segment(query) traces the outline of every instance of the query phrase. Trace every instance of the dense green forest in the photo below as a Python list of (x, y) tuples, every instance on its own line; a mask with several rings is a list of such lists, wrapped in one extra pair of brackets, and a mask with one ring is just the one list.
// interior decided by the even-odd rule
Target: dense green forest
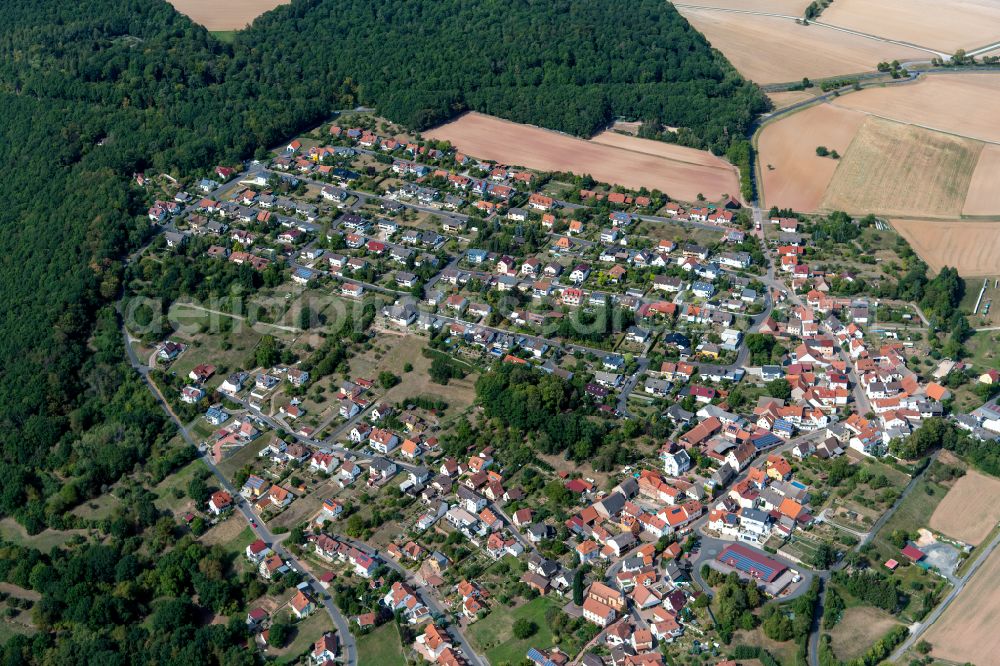
[(528, 0), (467, 2), (457, 0), (308, 0), (287, 5), (258, 19), (250, 30), (237, 36), (234, 48), (280, 43), (284, 62), (274, 70), (283, 76), (303, 72), (311, 96), (323, 90), (341, 90), (348, 81), (357, 83), (356, 101), (375, 104), (386, 116), (418, 129), (430, 127), (466, 108), (588, 137), (619, 115), (685, 128), (679, 138), (683, 143), (724, 152), (732, 140), (742, 138), (753, 117), (768, 104), (756, 86), (744, 80), (670, 4), (657, 0)]

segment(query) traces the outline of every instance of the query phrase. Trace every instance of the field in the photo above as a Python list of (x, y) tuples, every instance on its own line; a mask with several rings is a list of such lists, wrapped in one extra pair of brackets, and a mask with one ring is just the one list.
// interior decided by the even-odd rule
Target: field
[(730, 165), (725, 161), (709, 152), (694, 149), (665, 142), (631, 136), (612, 131), (604, 131), (591, 138), (591, 142), (618, 148), (629, 151), (680, 162), (720, 169), (731, 169)]
[(775, 110), (779, 110), (800, 102), (813, 99), (815, 96), (812, 92), (806, 91), (786, 91), (784, 92), (774, 92), (767, 95), (773, 104)]
[(950, 54), (959, 48), (970, 49), (1000, 40), (1000, 6), (993, 0), (907, 0), (904, 5), (896, 0), (836, 0), (822, 14), (819, 21), (887, 38), (904, 41)]
[(401, 646), (398, 632), (393, 622), (387, 622), (370, 633), (357, 639), (357, 643), (359, 662), (363, 664), (376, 664), (390, 666), (404, 666), (406, 663)]
[(884, 612), (873, 607), (865, 606), (856, 606), (846, 610), (840, 622), (830, 631), (834, 653), (841, 661), (847, 661), (859, 657), (872, 645), (898, 623), (893, 617)]
[(956, 267), (963, 276), (986, 276), (1000, 274), (1000, 222), (995, 221), (895, 219), (892, 223), (894, 227), (909, 243), (915, 252), (936, 272), (945, 266)]
[(678, 7), (685, 18), (731, 61), (741, 74), (759, 84), (794, 82), (806, 77), (817, 79), (873, 70), (875, 64), (884, 60), (927, 59), (930, 55), (925, 51), (881, 42), (868, 38), (815, 25), (805, 26), (797, 24), (791, 19), (694, 8)]
[(931, 516), (929, 525), (933, 529), (953, 538), (958, 539), (973, 546), (977, 545), (990, 533), (1000, 520), (1000, 479), (987, 476), (975, 471), (970, 470), (952, 487)]
[(56, 547), (61, 547), (76, 535), (85, 536), (87, 531), (82, 529), (62, 530), (47, 528), (35, 535), (29, 535), (24, 528), (12, 518), (7, 517), (0, 521), (0, 536), (3, 540), (27, 547), (35, 548), (43, 552), (47, 552)]
[[(553, 636), (545, 620), (546, 609), (558, 605), (554, 601), (546, 597), (539, 597), (515, 609), (497, 605), (487, 617), (469, 626), (466, 633), (475, 647), (484, 652), (491, 663), (520, 663), (529, 648), (548, 649), (554, 645)], [(512, 627), (515, 621), (522, 618), (528, 619), (538, 626), (537, 632), (528, 639), (520, 640), (513, 638)], [(565, 636), (559, 647), (569, 654), (574, 654), (574, 646), (567, 645)]]
[[(579, 174), (588, 174), (599, 181), (616, 184), (632, 189), (657, 189), (679, 200), (692, 201), (701, 193), (709, 200), (719, 200), (726, 194), (738, 195), (739, 188), (736, 170), (725, 162), (708, 154), (669, 147), (670, 154), (684, 155), (684, 161), (629, 149), (614, 147), (531, 126), (519, 124), (477, 113), (471, 112), (425, 133), (426, 138), (449, 141), (459, 149), (478, 158), (545, 171), (568, 171)], [(614, 140), (628, 140), (627, 136)]]
[(839, 164), (820, 206), (827, 210), (844, 210), (852, 214), (916, 215), (952, 217), (960, 215), (983, 143), (873, 117), (869, 117), (861, 127)]
[[(309, 652), (314, 644), (325, 632), (334, 630), (331, 618), (324, 610), (317, 610), (303, 620), (297, 622), (293, 625), (295, 633), (291, 642), (283, 648), (277, 649), (269, 649), (268, 653), (277, 657), (277, 663), (282, 664), (302, 663), (297, 659), (304, 653)], [(288, 617), (293, 617), (289, 613)], [(393, 662), (383, 662), (391, 664)]]
[(216, 2), (208, 2), (204, 0), (169, 0), (175, 9), (211, 31), (226, 31), (242, 29), (252, 22), (259, 15), (289, 1), (290, 0), (223, 0)]
[(207, 545), (222, 545), (227, 551), (238, 553), (244, 550), (256, 538), (254, 533), (242, 517), (234, 514), (206, 531), (200, 540)]
[(932, 644), (932, 656), (958, 663), (969, 662), (979, 664), (990, 664), (1000, 651), (1000, 633), (995, 630), (1000, 617), (1000, 594), (995, 583), (1000, 575), (1000, 549), (993, 552), (953, 602), (925, 634), (925, 639)]
[[(432, 360), (421, 353), (426, 347), (424, 340), (410, 335), (381, 335), (376, 344), (380, 351), (369, 350), (353, 356), (350, 362), (351, 376), (376, 378), (381, 371), (387, 370), (401, 377), (400, 383), (385, 392), (383, 399), (389, 402), (401, 402), (409, 398), (428, 396), (444, 400), (452, 408), (461, 409), (470, 405), (474, 394), (473, 388), (476, 377), (471, 374), (462, 379), (451, 379), (447, 385), (441, 385), (431, 381), (428, 373)], [(403, 367), (408, 362), (414, 366), (412, 371), (404, 374)]]
[(835, 100), (834, 105), (868, 113), (873, 115), (984, 141), (1000, 142), (1000, 127), (996, 122), (995, 110), (1000, 104), (1000, 78), (990, 73), (970, 73), (954, 75), (925, 75), (917, 83), (898, 86), (875, 87), (843, 95)]
[(1000, 214), (1000, 189), (996, 184), (997, 178), (1000, 173), (1000, 145), (988, 144), (983, 148), (972, 178), (962, 211), (962, 215), (991, 215)]
[(816, 211), (838, 166), (838, 160), (816, 156), (815, 148), (821, 145), (844, 155), (865, 119), (862, 115), (822, 104), (798, 112), (764, 127), (759, 136), (758, 146), (763, 184), (763, 197), (768, 207), (775, 205), (805, 212)]

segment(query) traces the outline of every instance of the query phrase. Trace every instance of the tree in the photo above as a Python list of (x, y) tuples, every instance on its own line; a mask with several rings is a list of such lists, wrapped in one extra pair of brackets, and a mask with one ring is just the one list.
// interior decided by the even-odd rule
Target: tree
[(388, 389), (396, 385), (400, 382), (400, 378), (396, 375), (389, 371), (381, 371), (378, 376), (379, 385), (384, 389)]
[(257, 365), (261, 367), (268, 368), (278, 364), (281, 358), (280, 349), (276, 340), (272, 335), (264, 335), (260, 340), (257, 347), (255, 357)]
[(196, 505), (201, 506), (208, 502), (210, 495), (210, 491), (204, 479), (200, 476), (196, 476), (189, 481), (187, 492), (189, 497), (194, 501)]
[(582, 567), (578, 567), (574, 573), (573, 584), (573, 603), (580, 607), (583, 604), (584, 598), (584, 576)]
[(283, 621), (276, 621), (271, 624), (269, 631), (269, 641), (271, 645), (277, 648), (283, 648), (291, 636), (292, 629), (290, 625)]
[(816, 154), (821, 157), (825, 157), (829, 155), (829, 150), (824, 146), (817, 146), (815, 150)]
[(557, 480), (553, 480), (546, 485), (544, 489), (544, 493), (546, 497), (550, 502), (559, 507), (568, 506), (572, 501), (572, 493), (567, 489), (563, 483)]
[(791, 397), (791, 386), (787, 380), (783, 378), (779, 378), (771, 381), (766, 384), (766, 390), (771, 397), (788, 401)]
[(835, 549), (827, 543), (821, 542), (816, 548), (810, 559), (812, 565), (818, 569), (827, 569), (835, 563), (837, 554)]
[(537, 632), (538, 628), (537, 624), (525, 618), (518, 618), (513, 625), (512, 630), (514, 637), (520, 640), (524, 640), (531, 637)]

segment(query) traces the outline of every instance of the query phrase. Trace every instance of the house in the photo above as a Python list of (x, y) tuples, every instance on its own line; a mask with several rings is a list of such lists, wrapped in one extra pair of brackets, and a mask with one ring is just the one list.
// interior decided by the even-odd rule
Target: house
[(271, 549), (263, 540), (257, 539), (246, 547), (245, 554), (248, 560), (253, 563), (258, 564), (266, 557), (271, 554)]
[(624, 611), (626, 602), (624, 593), (619, 590), (599, 581), (595, 581), (587, 591), (587, 597), (598, 601), (612, 609), (620, 612)]
[(292, 612), (298, 619), (302, 619), (312, 613), (316, 607), (315, 601), (300, 588), (289, 602)]
[(208, 504), (209, 510), (212, 514), (217, 516), (232, 507), (233, 500), (232, 497), (227, 491), (220, 490), (212, 494)]
[(369, 464), (369, 475), (371, 478), (385, 480), (392, 478), (397, 473), (398, 469), (397, 465), (393, 462), (385, 458), (373, 458)]
[(387, 454), (394, 450), (399, 445), (399, 438), (391, 430), (379, 428), (373, 428), (369, 437), (369, 447), (378, 453)]
[(319, 666), (326, 664), (331, 661), (335, 661), (337, 657), (338, 645), (338, 640), (337, 635), (333, 632), (326, 632), (315, 643), (311, 654), (311, 658), (314, 665)]
[(270, 580), (277, 575), (283, 574), (290, 569), (284, 562), (281, 557), (276, 554), (271, 554), (260, 561), (258, 570), (260, 575), (265, 579)]
[(592, 597), (588, 596), (584, 601), (582, 605), (582, 614), (585, 619), (603, 628), (611, 624), (616, 619), (616, 613), (614, 609)]
[(679, 476), (691, 468), (691, 460), (689, 455), (685, 449), (678, 449), (676, 452), (665, 451), (661, 452), (661, 458), (664, 464), (664, 473), (670, 476)]

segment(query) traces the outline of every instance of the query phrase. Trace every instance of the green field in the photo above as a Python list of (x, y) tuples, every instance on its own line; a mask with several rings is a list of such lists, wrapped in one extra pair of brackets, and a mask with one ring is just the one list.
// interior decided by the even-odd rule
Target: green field
[(357, 640), (358, 660), (360, 664), (377, 664), (381, 666), (405, 666), (406, 662), (403, 652), (398, 631), (393, 622), (389, 622)]
[(223, 31), (211, 31), (211, 34), (217, 39), (222, 42), (227, 43), (232, 43), (235, 38), (236, 31), (230, 30)]
[[(539, 597), (516, 608), (502, 607), (495, 607), (487, 617), (472, 624), (468, 630), (469, 638), (478, 650), (485, 653), (492, 664), (507, 663), (516, 664), (524, 660), (528, 649), (534, 647), (543, 650), (553, 647), (556, 643), (545, 619), (546, 610), (560, 607), (557, 602), (547, 597)], [(539, 628), (534, 635), (524, 640), (513, 639), (512, 630), (514, 622), (522, 618), (533, 621)], [(574, 649), (561, 641), (560, 647), (569, 654), (576, 654)]]
[[(187, 489), (197, 470), (204, 469), (204, 465), (199, 460), (194, 460), (165, 478), (161, 483), (154, 487), (153, 491), (157, 498), (154, 503), (158, 509), (176, 512), (191, 501), (187, 494)], [(176, 497), (175, 491), (179, 491), (182, 497)], [(211, 478), (208, 483), (212, 483)]]
[[(310, 652), (315, 642), (326, 632), (334, 629), (330, 616), (324, 610), (317, 610), (305, 619), (294, 624), (295, 634), (290, 644), (284, 648), (276, 651), (277, 663), (286, 664), (299, 663), (299, 657), (306, 653)], [(381, 662), (369, 662), (373, 663), (383, 663)]]

